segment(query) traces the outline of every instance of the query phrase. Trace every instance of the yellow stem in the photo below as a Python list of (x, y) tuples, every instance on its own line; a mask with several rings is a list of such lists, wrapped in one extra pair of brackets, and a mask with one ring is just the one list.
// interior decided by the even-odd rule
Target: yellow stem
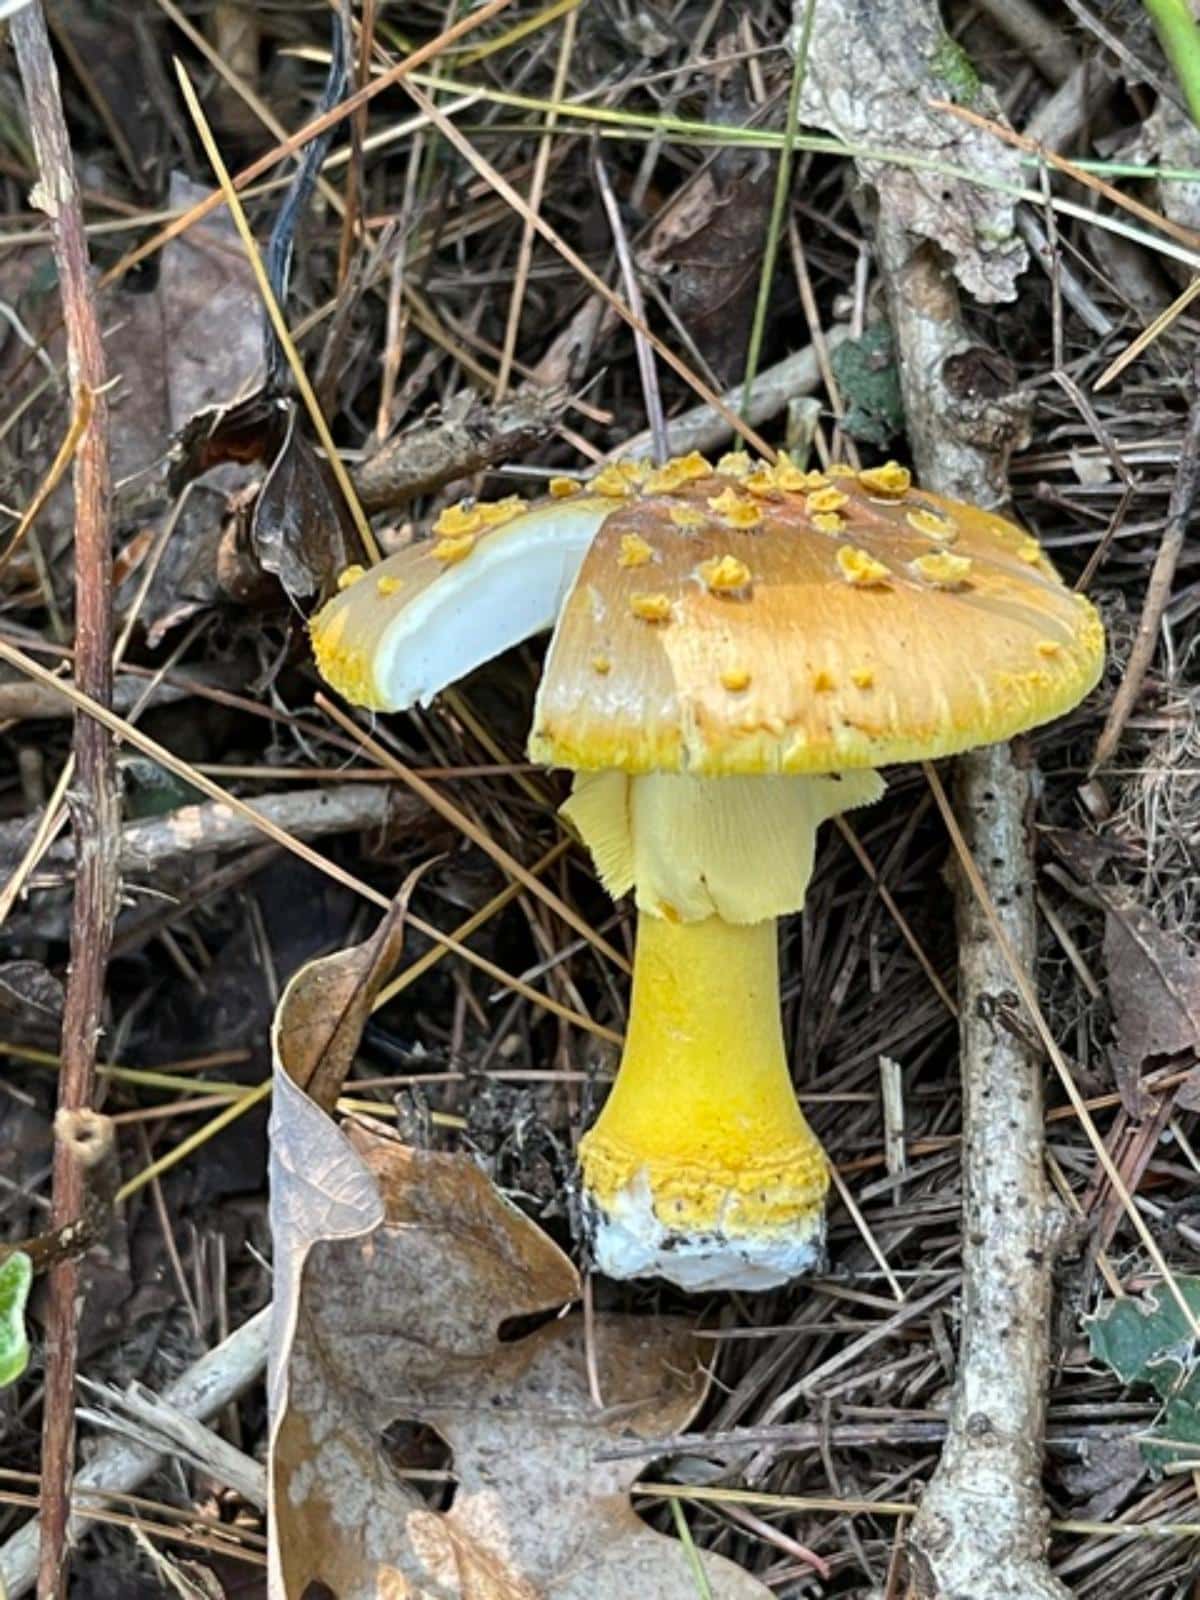
[(606, 1213), (643, 1182), (658, 1222), (678, 1234), (718, 1232), (729, 1238), (812, 1231), (818, 1224), (829, 1179), (826, 1159), (796, 1103), (785, 1052), (779, 1010), (778, 963), (775, 921), (733, 926), (716, 916), (686, 924), (646, 915), (640, 919), (627, 1038), (617, 1082), (599, 1120), (581, 1144), (581, 1163), (589, 1197)]

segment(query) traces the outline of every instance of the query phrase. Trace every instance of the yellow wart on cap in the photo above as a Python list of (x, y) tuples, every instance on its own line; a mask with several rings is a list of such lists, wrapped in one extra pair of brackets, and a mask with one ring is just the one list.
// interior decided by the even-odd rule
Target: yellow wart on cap
[(873, 687), (875, 679), (874, 671), (869, 668), (859, 668), (851, 671), (850, 676), (852, 683), (858, 688), (864, 690)]
[(808, 514), (837, 512), (849, 502), (849, 494), (835, 487), (831, 486), (813, 491), (806, 496), (805, 507)]
[(350, 564), (337, 575), (336, 584), (339, 591), (344, 591), (360, 580), (365, 575), (365, 568), (360, 564)]
[(721, 494), (708, 500), (708, 507), (730, 527), (748, 529), (759, 526), (762, 521), (762, 511), (753, 501), (746, 499), (731, 488), (726, 488)]
[(741, 481), (743, 488), (749, 493), (761, 498), (777, 498), (779, 491), (774, 468), (763, 463), (761, 463)]
[(621, 464), (612, 464), (604, 468), (591, 479), (589, 487), (597, 494), (618, 498), (627, 497), (633, 493), (633, 484), (627, 472), (623, 471)]
[(708, 520), (704, 514), (691, 506), (683, 505), (672, 507), (668, 513), (669, 519), (674, 525), (682, 530), (693, 530), (706, 525)]
[(907, 511), (906, 522), (917, 532), (946, 544), (953, 543), (958, 537), (958, 528), (950, 519), (924, 508)]
[(596, 654), (592, 659), (591, 663), (593, 671), (602, 676), (607, 675), (611, 670), (612, 663), (610, 658), (604, 654)]
[(651, 623), (660, 624), (669, 620), (671, 615), (671, 603), (669, 597), (661, 592), (655, 593), (638, 592), (630, 596), (630, 609), (634, 616)]
[(747, 689), (752, 680), (750, 671), (743, 666), (737, 665), (724, 669), (720, 675), (720, 680), (724, 688), (731, 693), (738, 693)]
[(1034, 536), (1026, 534), (1016, 548), (1016, 556), (1023, 562), (1031, 566), (1040, 567), (1045, 563), (1046, 557), (1038, 540)]
[(649, 473), (643, 486), (646, 494), (668, 493), (691, 481), (712, 475), (712, 466), (700, 452), (694, 451), (684, 456), (673, 458)]
[(863, 470), (858, 473), (858, 481), (868, 493), (876, 493), (888, 497), (898, 497), (906, 493), (911, 486), (911, 474), (909, 470), (895, 461), (890, 461), (880, 466)]
[(823, 472), (816, 470), (804, 470), (794, 463), (786, 451), (781, 451), (773, 470), (775, 482), (779, 489), (790, 492), (807, 492), (825, 487), (829, 480)]
[(697, 570), (701, 580), (711, 592), (722, 594), (736, 593), (747, 588), (751, 581), (751, 572), (745, 562), (730, 554), (725, 554), (718, 558), (712, 558), (701, 563)]
[(635, 533), (627, 533), (621, 536), (620, 545), (617, 561), (619, 568), (635, 568), (645, 565), (653, 559), (654, 553), (648, 542)]
[(484, 527), (484, 516), (479, 507), (463, 501), (444, 509), (432, 525), (432, 532), (436, 535), (443, 535), (450, 539), (476, 533)]
[(479, 502), (477, 508), (486, 527), (494, 527), (502, 525), (511, 520), (526, 509), (527, 503), (523, 498), (517, 495), (511, 495), (494, 502)]
[(971, 557), (956, 555), (946, 550), (920, 556), (911, 563), (912, 568), (921, 578), (937, 587), (954, 588), (965, 582), (972, 568)]
[(743, 450), (737, 450), (724, 454), (717, 462), (716, 469), (718, 473), (737, 478), (743, 478), (751, 472), (754, 464), (749, 454)]
[(840, 534), (846, 526), (846, 520), (838, 511), (820, 511), (809, 515), (812, 526), (819, 532), (827, 534)]
[(400, 591), (403, 586), (403, 580), (397, 577), (389, 575), (383, 575), (376, 579), (376, 593), (384, 599)]
[(889, 583), (892, 575), (886, 565), (869, 554), (866, 550), (849, 546), (843, 546), (836, 552), (836, 561), (842, 577), (851, 585), (864, 587), (879, 586)]
[(456, 537), (442, 537), (434, 543), (431, 553), (435, 559), (447, 566), (453, 565), (465, 559), (472, 551), (476, 542), (476, 534), (466, 533)]
[(577, 480), (563, 476), (558, 476), (550, 479), (548, 485), (548, 492), (552, 498), (563, 499), (580, 492), (582, 486)]
[(824, 669), (819, 669), (812, 675), (812, 689), (817, 692), (830, 692), (836, 688), (836, 681), (830, 672)]

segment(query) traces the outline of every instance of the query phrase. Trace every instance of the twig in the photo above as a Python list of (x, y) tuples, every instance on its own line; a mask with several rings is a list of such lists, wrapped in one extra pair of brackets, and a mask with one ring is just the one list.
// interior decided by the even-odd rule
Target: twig
[(499, 462), (512, 460), (544, 442), (560, 419), (566, 404), (565, 390), (526, 389), (502, 405), (486, 406), (474, 391), (466, 390), (440, 414), (390, 440), (354, 470), (353, 479), (364, 509), (372, 513), (401, 506), (418, 495), (427, 494), (455, 480), (471, 476)]
[[(962, 1330), (947, 1441), (910, 1532), (917, 1591), (922, 1597), (970, 1594), (982, 1600), (1060, 1600), (1066, 1592), (1044, 1565), (1049, 1519), (1040, 1494), (1053, 1262), (1062, 1219), (1045, 1183), (1041, 1059), (1013, 1032), (995, 1024), (993, 1002), (1012, 984), (1004, 953), (992, 936), (987, 912), (965, 872), (956, 876), (963, 1098), (963, 1285)], [(1028, 821), (1030, 778), (1003, 744), (976, 752), (958, 762), (956, 808), (965, 841), (1018, 960), (1028, 969), (1036, 956), (1031, 837)]]
[(1106, 763), (1116, 750), (1127, 721), (1139, 697), (1157, 644), (1159, 631), (1171, 591), (1200, 482), (1200, 359), (1193, 364), (1191, 404), (1169, 503), (1167, 521), (1150, 576), (1138, 628), (1126, 667), (1093, 753), (1092, 771)]
[[(91, 414), (74, 457), (76, 622), (75, 663), (79, 686), (94, 700), (106, 706), (111, 695), (111, 489), (104, 356), (90, 280), (86, 236), (57, 75), (40, 0), (14, 16), (11, 32), (39, 169), (36, 198), (50, 219), (67, 341), (69, 381), (75, 415), (83, 414), (90, 398)], [(78, 778), (71, 798), (76, 854), (76, 880), (71, 932), (71, 960), (64, 1007), (59, 1105), (64, 1112), (85, 1109), (92, 1101), (96, 1045), (102, 1023), (105, 973), (116, 911), (118, 811), (112, 736), (107, 728), (88, 716), (76, 719), (73, 747)], [(38, 1578), (40, 1600), (60, 1600), (66, 1585), (66, 1541), (74, 1447), (77, 1263), (67, 1258), (50, 1271), (46, 1323), (46, 1365), (42, 1444), (43, 1529)], [(70, 1145), (60, 1139), (55, 1145), (52, 1223), (57, 1228), (71, 1223), (82, 1213), (84, 1177)]]
[[(316, 839), (338, 833), (368, 831), (381, 832), (411, 828), (427, 813), (424, 805), (390, 784), (345, 783), (332, 784), (275, 795), (262, 795), (251, 802), (254, 811), (279, 831), (304, 839)], [(118, 844), (121, 873), (144, 883), (149, 876), (177, 866), (187, 866), (212, 853), (247, 849), (261, 842), (262, 827), (217, 801), (181, 806), (164, 815), (130, 822), (119, 831)], [(51, 846), (42, 857), (42, 868), (61, 868), (71, 859), (69, 840)], [(10, 824), (0, 824), (0, 867), (4, 863), (6, 851), (20, 844), (9, 835)], [(26, 823), (18, 824), (19, 834), (25, 831)]]
[(241, 1496), (247, 1503), (266, 1510), (267, 1499), (265, 1466), (222, 1438), (202, 1422), (172, 1406), (143, 1385), (134, 1382), (125, 1390), (80, 1378), (91, 1403), (80, 1408), (80, 1420), (119, 1437), (125, 1437), (143, 1449), (152, 1444), (165, 1455), (175, 1455)]
[[(967, 755), (959, 764), (959, 797), (983, 882), (960, 875), (956, 901), (960, 934), (959, 1003), (963, 1097), (962, 1165), (964, 1190), (962, 1335), (947, 1441), (912, 1526), (909, 1543), (912, 1587), (925, 1600), (971, 1595), (972, 1600), (1062, 1600), (1066, 1592), (1045, 1565), (1048, 1520), (1040, 1494), (1053, 1246), (1057, 1216), (1045, 1186), (1040, 1061), (1015, 1035), (991, 1027), (983, 1001), (1012, 987), (1008, 955), (1026, 969), (1034, 955), (1032, 859), (1027, 821), (1028, 780), (1004, 745)], [(1017, 396), (978, 394), (957, 382), (955, 359), (970, 345), (953, 279), (935, 250), (910, 235), (892, 194), (881, 189), (875, 245), (892, 319), (911, 447), (921, 480), (929, 488), (987, 507), (1007, 497), (1007, 455), (1025, 428), (1025, 406)], [(886, 33), (920, 23), (936, 30), (936, 8), (893, 1), (871, 9), (871, 26)], [(886, 92), (928, 104), (930, 81), (914, 70), (886, 85)], [(854, 51), (863, 15), (850, 4), (840, 8), (845, 50)], [(1007, 943), (992, 937), (988, 913), (1001, 917)], [(837, 16), (825, 16), (823, 27), (838, 26)]]
[(1028, 0), (982, 0), (981, 10), (1019, 46), (1021, 51), (1050, 82), (1057, 86), (1067, 79), (1078, 66), (1078, 57), (1068, 34), (1059, 21), (1046, 15)]

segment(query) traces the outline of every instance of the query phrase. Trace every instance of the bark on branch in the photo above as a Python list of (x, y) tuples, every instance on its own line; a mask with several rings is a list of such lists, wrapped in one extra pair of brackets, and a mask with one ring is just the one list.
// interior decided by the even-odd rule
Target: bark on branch
[[(90, 415), (74, 460), (76, 633), (75, 662), (78, 686), (105, 706), (111, 698), (111, 487), (104, 355), (92, 289), (85, 229), (55, 65), (40, 0), (15, 13), (10, 28), (40, 175), (32, 198), (49, 216), (63, 310), (72, 404), (77, 414), (90, 399)], [(119, 828), (112, 734), (89, 717), (78, 717), (74, 736), (75, 785), (70, 797), (76, 849), (76, 883), (71, 932), (71, 961), (63, 1017), (59, 1107), (69, 1113), (88, 1108), (93, 1092), (96, 1045), (102, 1022), (105, 976), (117, 903), (116, 842)], [(46, 1368), (43, 1410), (42, 1537), (38, 1584), (39, 1600), (60, 1600), (66, 1591), (66, 1544), (74, 1450), (77, 1262), (67, 1257), (50, 1272), (46, 1334)], [(70, 1145), (60, 1139), (55, 1146), (52, 1222), (59, 1229), (76, 1221), (84, 1206), (83, 1172)]]
[[(959, 1360), (946, 1445), (910, 1533), (911, 1576), (922, 1600), (1066, 1600), (1067, 1592), (1046, 1566), (1048, 1519), (1041, 1493), (1052, 1262), (1058, 1215), (1045, 1184), (1041, 1062), (1011, 1036), (993, 1027), (990, 1000), (1012, 988), (1011, 973), (971, 889), (961, 877), (956, 899), (959, 933), (960, 1066), (963, 1094), (963, 1306)], [(929, 245), (916, 245), (884, 207), (878, 221), (877, 250), (891, 309), (913, 452), (920, 479), (930, 488), (987, 506), (1006, 499), (1008, 456), (1025, 431), (1025, 407), (964, 327), (955, 286)], [(1013, 947), (1028, 967), (1035, 957), (1033, 867), (1028, 819), (1029, 781), (1006, 746), (993, 746), (959, 759), (956, 792), (963, 832)]]
[[(991, 1000), (1012, 987), (1012, 975), (969, 885), (958, 890), (964, 1205), (962, 1337), (947, 1442), (910, 1533), (910, 1580), (920, 1600), (1065, 1600), (1067, 1593), (1045, 1564), (1048, 1523), (1040, 1488), (1055, 1217), (1044, 1179), (1040, 1064), (1017, 1040), (993, 1026)], [(1011, 218), (989, 197), (959, 183), (928, 185), (922, 176), (863, 161), (859, 173), (875, 198), (875, 254), (889, 304), (914, 459), (920, 480), (933, 490), (990, 507), (1007, 499), (1007, 458), (1025, 432), (1025, 408), (1002, 361), (971, 338), (960, 313), (959, 284), (985, 299), (1007, 299), (1021, 262)], [(938, 76), (945, 37), (934, 0), (823, 0), (805, 92), (805, 117), (850, 140), (863, 139), (879, 106), (891, 117), (883, 141), (969, 169), (1008, 159), (987, 145), (957, 149), (954, 130), (930, 118), (929, 103), (947, 93)], [(964, 834), (1010, 941), (1025, 964), (1034, 957), (1033, 870), (1028, 827), (1029, 781), (1005, 745), (976, 752), (959, 761), (956, 790)], [(808, 0), (796, 0), (795, 19), (801, 24)]]

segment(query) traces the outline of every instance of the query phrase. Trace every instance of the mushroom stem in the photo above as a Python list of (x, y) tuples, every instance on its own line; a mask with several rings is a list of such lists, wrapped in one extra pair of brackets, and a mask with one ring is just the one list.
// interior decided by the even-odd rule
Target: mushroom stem
[(658, 1273), (685, 1287), (772, 1287), (817, 1264), (823, 1246), (823, 1202), (829, 1180), (825, 1156), (797, 1105), (785, 1052), (780, 1017), (776, 921), (735, 926), (716, 916), (688, 924), (643, 914), (639, 925), (627, 1041), (617, 1081), (599, 1119), (581, 1144), (584, 1198), (597, 1265), (613, 1277)]

